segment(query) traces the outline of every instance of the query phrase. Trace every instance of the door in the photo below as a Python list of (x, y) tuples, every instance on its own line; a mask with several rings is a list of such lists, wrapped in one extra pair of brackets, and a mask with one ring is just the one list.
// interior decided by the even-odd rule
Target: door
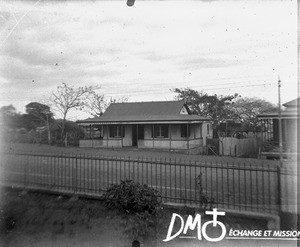
[(132, 146), (137, 146), (137, 125), (132, 125)]

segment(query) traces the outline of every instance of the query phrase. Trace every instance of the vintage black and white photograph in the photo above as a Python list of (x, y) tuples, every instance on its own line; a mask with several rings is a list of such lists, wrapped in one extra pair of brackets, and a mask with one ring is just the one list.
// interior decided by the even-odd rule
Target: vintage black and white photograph
[(300, 101), (297, 77), (298, 70), (297, 49), (297, 0), (119, 0), (11, 1), (0, 1), (0, 247), (80, 246), (93, 247), (142, 247), (253, 246), (298, 246), (300, 241), (299, 213), (297, 199), (297, 124), (299, 116), (298, 105)]

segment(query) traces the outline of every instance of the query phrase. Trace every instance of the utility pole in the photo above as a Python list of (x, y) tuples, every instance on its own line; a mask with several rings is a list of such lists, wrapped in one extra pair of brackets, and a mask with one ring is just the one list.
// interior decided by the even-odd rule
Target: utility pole
[(47, 125), (48, 139), (48, 144), (51, 145), (51, 135), (50, 130), (49, 117), (50, 111), (44, 110), (46, 111), (41, 112), (44, 113), (46, 116)]
[(282, 201), (281, 194), (282, 196), (281, 189), (281, 177), (282, 159), (282, 151), (283, 153), (282, 146), (282, 128), (281, 103), (281, 97), (280, 93), (281, 83), (279, 76), (278, 79), (278, 113), (279, 119), (278, 117), (279, 125), (279, 141), (280, 155), (280, 159), (279, 164), (277, 167), (277, 177), (278, 181), (277, 185), (278, 197), (278, 205), (280, 221), (281, 221), (282, 217)]
[(281, 81), (279, 77), (278, 79), (278, 113), (279, 119), (278, 117), (279, 125), (279, 141), (280, 157), (280, 165), (282, 168), (282, 158), (283, 152), (282, 135), (282, 124), (281, 107), (281, 94), (280, 96)]

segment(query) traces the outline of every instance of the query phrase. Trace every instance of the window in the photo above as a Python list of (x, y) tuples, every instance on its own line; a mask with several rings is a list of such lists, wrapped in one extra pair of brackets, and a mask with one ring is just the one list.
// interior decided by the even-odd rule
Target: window
[(157, 138), (168, 138), (168, 134), (169, 130), (168, 125), (154, 125), (154, 136), (152, 132), (152, 137)]
[(91, 126), (89, 125), (85, 125), (87, 126), (81, 126), (81, 128), (83, 132), (83, 139), (87, 140), (92, 138), (91, 133)]
[(116, 138), (125, 137), (125, 130), (124, 126), (118, 125), (112, 125), (108, 127), (110, 128), (109, 129), (110, 137)]
[(92, 138), (95, 139), (103, 139), (103, 126), (101, 125), (93, 125), (92, 128)]
[(187, 124), (181, 124), (181, 137), (189, 137), (190, 135), (190, 126)]
[(209, 124), (207, 124), (207, 135), (209, 135)]

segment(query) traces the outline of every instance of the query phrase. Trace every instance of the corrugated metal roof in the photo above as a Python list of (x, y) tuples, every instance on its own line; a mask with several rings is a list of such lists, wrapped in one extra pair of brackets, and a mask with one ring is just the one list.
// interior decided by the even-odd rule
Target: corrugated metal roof
[(140, 116), (163, 115), (177, 115), (181, 112), (180, 111), (184, 105), (184, 101), (160, 101), (156, 102), (144, 102), (122, 103), (114, 103), (109, 106), (103, 115), (103, 117), (114, 116)]
[(168, 121), (208, 121), (211, 119), (195, 115), (190, 115), (180, 114), (181, 109), (184, 105), (184, 101), (160, 101), (156, 102), (145, 102), (123, 103), (112, 103), (101, 117), (90, 118), (85, 120), (76, 121), (79, 123), (116, 122), (141, 122)]
[(288, 107), (297, 107), (300, 103), (300, 97), (298, 98), (283, 104), (283, 106)]

